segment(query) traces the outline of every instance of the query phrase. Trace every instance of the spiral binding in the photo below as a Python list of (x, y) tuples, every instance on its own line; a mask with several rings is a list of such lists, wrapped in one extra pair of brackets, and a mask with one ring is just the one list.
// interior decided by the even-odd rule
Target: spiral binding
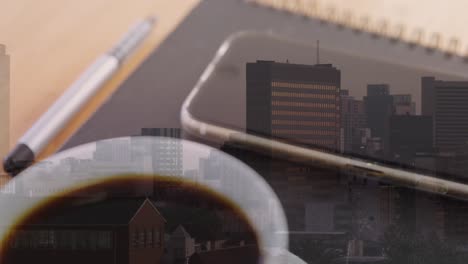
[(325, 7), (321, 4), (320, 0), (243, 0), (250, 4), (271, 8), (276, 10), (283, 11), (309, 18), (317, 19), (325, 23), (335, 24), (340, 28), (347, 28), (359, 33), (365, 32), (376, 38), (385, 38), (389, 40), (393, 43), (401, 42), (406, 44), (411, 48), (419, 46), (425, 48), (429, 54), (438, 51), (443, 52), (446, 58), (451, 58), (455, 56), (459, 56), (463, 58), (465, 63), (468, 63), (468, 46), (464, 52), (460, 50), (460, 40), (454, 37), (445, 41), (441, 34), (437, 32), (428, 35), (423, 29), (417, 28), (410, 31), (405, 25), (401, 24), (392, 25), (388, 20), (373, 21), (369, 16), (356, 17), (350, 10), (341, 10), (335, 6), (330, 5)]

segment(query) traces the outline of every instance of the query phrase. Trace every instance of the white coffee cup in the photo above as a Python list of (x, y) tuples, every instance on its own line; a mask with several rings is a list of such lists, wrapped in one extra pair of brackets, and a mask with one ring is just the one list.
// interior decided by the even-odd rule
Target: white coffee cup
[[(305, 263), (288, 252), (287, 224), (284, 211), (276, 195), (263, 178), (242, 162), (216, 149), (196, 143), (179, 139), (156, 137), (128, 137), (100, 141), (79, 146), (59, 153), (29, 168), (13, 179), (1, 189), (0, 208), (2, 208), (0, 238), (2, 244), (8, 240), (12, 230), (26, 217), (51, 199), (63, 196), (73, 190), (110, 182), (129, 177), (140, 179), (152, 179), (163, 176), (171, 179), (189, 182), (205, 188), (231, 202), (242, 212), (256, 233), (260, 252), (259, 263)], [(146, 186), (141, 186), (141, 192), (152, 191), (151, 187), (146, 190)], [(199, 167), (200, 162), (212, 165)], [(71, 169), (78, 164), (80, 169)]]

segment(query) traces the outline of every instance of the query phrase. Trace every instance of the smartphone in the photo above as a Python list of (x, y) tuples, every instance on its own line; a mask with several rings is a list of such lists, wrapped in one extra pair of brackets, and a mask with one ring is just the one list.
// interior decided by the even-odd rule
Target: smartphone
[[(457, 71), (445, 72), (430, 65), (410, 66), (350, 54), (330, 49), (325, 45), (300, 43), (269, 33), (244, 32), (233, 35), (221, 46), (216, 55), (183, 105), (181, 116), (183, 127), (188, 133), (218, 144), (230, 143), (244, 145), (254, 150), (272, 153), (293, 160), (316, 163), (352, 171), (414, 188), (463, 198), (467, 197), (468, 189), (464, 182), (464, 168), (449, 170), (450, 159), (456, 157), (460, 166), (468, 134), (463, 132), (465, 104), (468, 84), (462, 73), (468, 66), (460, 63)], [(437, 87), (454, 86), (448, 93), (437, 98), (430, 96)], [(440, 108), (436, 115), (433, 104), (450, 104), (450, 98), (459, 104), (453, 109), (449, 106)], [(445, 161), (445, 165), (435, 166)]]
[[(466, 177), (468, 126), (468, 65), (459, 57), (448, 58), (442, 54), (428, 50), (415, 49), (413, 56), (405, 56), (408, 47), (390, 42), (361, 48), (361, 53), (347, 53), (345, 43), (318, 40), (311, 42), (301, 42), (269, 32), (242, 32), (233, 35), (224, 42), (185, 101), (181, 111), (181, 120), (184, 131), (196, 140), (219, 147), (254, 168), (274, 189), (286, 211), (292, 252), (306, 261), (312, 261), (325, 254), (344, 263), (378, 262), (392, 259), (399, 263), (412, 263), (411, 259), (442, 259), (446, 256), (453, 257), (451, 264), (463, 258), (468, 239), (463, 222), (468, 219), (466, 199), (468, 195)], [(383, 48), (376, 57), (376, 46)]]

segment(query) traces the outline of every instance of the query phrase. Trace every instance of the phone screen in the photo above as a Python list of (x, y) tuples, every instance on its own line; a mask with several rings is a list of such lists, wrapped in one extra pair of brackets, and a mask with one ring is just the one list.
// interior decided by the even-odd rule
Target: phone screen
[[(468, 165), (468, 79), (459, 74), (431, 70), (431, 65), (421, 65), (417, 67), (383, 61), (329, 49), (325, 43), (304, 44), (266, 34), (248, 34), (231, 40), (214, 64), (211, 72), (207, 75), (191, 105), (189, 111), (198, 120), (238, 131), (322, 151), (421, 172), (460, 181), (464, 181)], [(460, 69), (468, 67), (460, 62)]]

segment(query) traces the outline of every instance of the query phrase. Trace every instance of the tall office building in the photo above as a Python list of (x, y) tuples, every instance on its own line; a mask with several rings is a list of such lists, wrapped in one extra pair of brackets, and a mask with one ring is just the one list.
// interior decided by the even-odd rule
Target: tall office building
[(388, 146), (388, 141), (389, 119), (394, 113), (394, 105), (393, 98), (390, 94), (389, 84), (369, 84), (367, 87), (367, 94), (364, 98), (365, 109), (367, 122), (368, 127), (370, 128), (372, 137), (379, 137), (383, 145), (384, 153)]
[(392, 95), (393, 99), (394, 114), (397, 115), (415, 115), (416, 113), (416, 106), (415, 102), (412, 101), (412, 97), (411, 94), (400, 94), (396, 95)]
[(468, 81), (448, 81), (438, 80), (433, 77), (422, 77), (422, 115), (433, 116), (434, 144), (439, 151), (451, 151), (455, 150), (461, 146), (466, 146), (468, 143)]
[(93, 154), (93, 159), (97, 161), (104, 162), (112, 162), (120, 164), (127, 164), (132, 161), (131, 152), (131, 141), (128, 139), (120, 139), (116, 140), (112, 140), (98, 141), (96, 144), (96, 148)]
[(181, 129), (179, 128), (142, 128), (141, 133), (142, 136), (154, 136), (172, 138), (176, 138), (180, 139), (182, 134)]
[(168, 176), (183, 176), (183, 154), (182, 145), (180, 141), (175, 139), (181, 139), (181, 128), (143, 128), (141, 131), (142, 136), (156, 136), (169, 138), (163, 145), (160, 141), (158, 144), (154, 144), (151, 151), (152, 163), (153, 169), (164, 172)]
[(340, 130), (340, 92), (341, 72), (330, 64), (305, 65), (285, 63), (280, 63), (272, 61), (258, 61), (254, 63), (247, 63), (246, 71), (247, 99), (247, 132), (286, 140), (292, 142), (325, 148), (332, 150), (339, 150)]
[(9, 85), (10, 79), (10, 61), (9, 57), (6, 53), (5, 45), (0, 44), (0, 121), (1, 125), (0, 134), (0, 157), (4, 157), (8, 151), (9, 147), (9, 141), (10, 119), (10, 101)]
[(432, 141), (433, 137), (432, 130), (432, 116), (426, 116), (396, 115), (391, 117), (390, 116), (389, 125), (390, 130), (389, 141), (389, 151), (391, 160), (402, 164), (413, 165), (417, 153), (432, 153)]
[(341, 90), (341, 121), (342, 131), (341, 150), (344, 152), (358, 152), (361, 144), (361, 129), (366, 128), (366, 120), (364, 108), (364, 103), (362, 100), (358, 100), (351, 96), (349, 96), (348, 90)]

